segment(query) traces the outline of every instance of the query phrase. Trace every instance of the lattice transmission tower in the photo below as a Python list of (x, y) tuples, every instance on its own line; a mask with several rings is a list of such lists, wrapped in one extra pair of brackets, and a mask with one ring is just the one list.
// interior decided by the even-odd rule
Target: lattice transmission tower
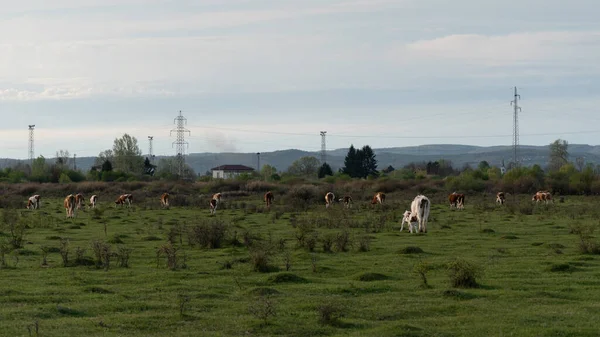
[(326, 135), (327, 131), (322, 131), (320, 132), (321, 138), (321, 163), (324, 164), (326, 163)]
[(519, 167), (518, 155), (519, 137), (518, 114), (522, 110), (518, 105), (518, 100), (522, 97), (517, 93), (517, 89), (518, 88), (514, 87), (514, 100), (510, 104), (514, 107), (513, 120), (513, 161), (514, 163), (513, 167)]
[(30, 164), (32, 164), (34, 159), (34, 131), (35, 125), (29, 125), (29, 143), (28, 158), (30, 162)]
[(181, 111), (179, 111), (179, 115), (173, 120), (176, 126), (176, 128), (170, 131), (171, 136), (173, 132), (176, 132), (176, 141), (172, 143), (176, 146), (176, 163), (177, 171), (180, 178), (183, 174), (185, 166), (185, 151), (186, 147), (189, 147), (189, 143), (185, 139), (185, 133), (191, 134), (191, 132), (184, 127), (187, 125), (187, 119), (183, 116)]
[(149, 143), (149, 147), (148, 156), (151, 163), (154, 163), (153, 146), (153, 136), (148, 136)]

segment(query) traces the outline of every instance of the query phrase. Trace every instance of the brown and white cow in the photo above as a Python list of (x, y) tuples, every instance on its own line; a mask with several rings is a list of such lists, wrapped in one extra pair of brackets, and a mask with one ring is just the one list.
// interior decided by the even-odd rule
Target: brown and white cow
[(497, 194), (496, 203), (502, 205), (505, 203), (505, 193), (503, 192), (498, 192)]
[(33, 195), (28, 199), (27, 208), (28, 209), (39, 209), (40, 205), (40, 195)]
[(130, 207), (133, 201), (133, 197), (132, 194), (121, 194), (115, 202), (115, 207), (116, 205), (120, 205), (122, 206), (126, 204)]
[(455, 207), (458, 209), (463, 209), (464, 205), (465, 195), (454, 192), (448, 196), (449, 203), (450, 201), (450, 206), (451, 208)]
[(346, 208), (351, 208), (353, 203), (353, 200), (351, 196), (347, 196), (347, 195), (342, 198), (339, 199), (340, 202), (344, 202), (343, 203)]
[(401, 232), (403, 229), (404, 223), (408, 223), (408, 228), (410, 233), (417, 232), (418, 220), (416, 214), (411, 213), (411, 211), (406, 210), (403, 215), (403, 218), (401, 224)]
[(264, 198), (263, 198), (267, 208), (270, 208), (270, 206), (274, 200), (274, 196), (272, 192), (270, 191), (269, 191), (265, 193)]
[(212, 214), (216, 214), (216, 210), (218, 206), (218, 204), (217, 199), (211, 199), (209, 204), (210, 208), (210, 213)]
[(75, 216), (76, 203), (76, 199), (74, 195), (70, 193), (64, 200), (64, 206), (66, 210), (66, 214), (67, 218), (74, 218)]
[(91, 208), (95, 208), (97, 203), (97, 195), (92, 195), (90, 198), (90, 202), (89, 207)]
[(380, 192), (379, 192), (377, 193), (376, 193), (371, 202), (371, 204), (383, 204), (385, 200), (386, 196), (384, 193)]
[(335, 196), (333, 192), (328, 192), (325, 196), (326, 208), (328, 208), (332, 205), (335, 200)]
[(535, 193), (537, 194), (533, 194), (532, 201), (536, 201), (536, 203), (542, 201), (546, 204), (551, 201), (553, 203), (552, 196), (548, 191), (539, 191)]
[(84, 206), (84, 196), (80, 193), (79, 193), (75, 195), (75, 201), (76, 207), (77, 209), (81, 209), (82, 206)]
[(163, 193), (160, 198), (161, 206), (164, 207), (169, 207), (169, 200), (170, 196), (169, 193)]

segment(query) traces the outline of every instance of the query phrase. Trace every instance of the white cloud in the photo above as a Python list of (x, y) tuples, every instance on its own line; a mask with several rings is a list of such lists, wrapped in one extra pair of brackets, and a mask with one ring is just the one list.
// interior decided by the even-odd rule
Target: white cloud
[(600, 54), (600, 32), (585, 32), (551, 31), (547, 32), (516, 33), (505, 35), (492, 36), (476, 34), (463, 34), (451, 35), (433, 39), (416, 41), (407, 45), (406, 50), (409, 55), (438, 60), (443, 59), (467, 62), (471, 62), (488, 66), (494, 66), (522, 64), (543, 64), (570, 63), (583, 61), (590, 62), (596, 60)]

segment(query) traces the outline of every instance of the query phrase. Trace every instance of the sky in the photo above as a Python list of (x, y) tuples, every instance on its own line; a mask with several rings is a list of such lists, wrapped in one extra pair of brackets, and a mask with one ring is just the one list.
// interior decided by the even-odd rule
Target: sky
[(514, 86), (518, 91), (520, 144), (545, 146), (559, 137), (573, 143), (599, 145), (600, 67), (600, 2), (592, 0), (530, 0), (285, 0), (27, 0), (2, 3), (0, 12), (0, 80), (0, 158), (28, 158), (29, 125), (35, 125), (35, 156), (53, 157), (61, 148), (79, 156), (94, 156), (112, 146), (114, 139), (127, 133), (137, 138), (143, 153), (148, 153), (148, 136), (153, 136), (154, 155), (174, 155), (175, 119), (180, 111), (187, 120), (187, 152), (263, 152), (293, 148), (317, 152), (321, 146), (320, 131), (327, 131), (327, 149), (368, 146), (379, 148), (431, 144), (512, 145)]

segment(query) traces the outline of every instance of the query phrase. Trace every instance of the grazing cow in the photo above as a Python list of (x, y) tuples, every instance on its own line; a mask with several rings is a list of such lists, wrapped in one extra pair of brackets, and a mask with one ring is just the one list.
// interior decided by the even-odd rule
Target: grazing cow
[(371, 202), (371, 204), (383, 204), (385, 200), (386, 196), (384, 193), (380, 192), (378, 192), (373, 198)]
[(127, 204), (129, 208), (130, 207), (133, 201), (133, 197), (132, 194), (121, 194), (115, 202), (115, 208), (117, 204), (122, 206), (125, 204)]
[(401, 225), (401, 232), (403, 229), (404, 223), (408, 223), (408, 228), (410, 233), (417, 232), (417, 228), (418, 222), (417, 216), (412, 214), (410, 211), (406, 210), (403, 215), (403, 217)]
[(270, 191), (269, 191), (265, 193), (264, 198), (264, 202), (266, 203), (266, 207), (269, 208), (270, 208), (270, 206), (274, 200), (274, 196), (272, 192)]
[(74, 195), (70, 193), (64, 200), (64, 206), (66, 210), (67, 216), (67, 218), (74, 218), (75, 216), (76, 203), (76, 199)]
[(96, 207), (97, 199), (97, 195), (92, 195), (90, 198), (90, 202), (89, 206), (90, 208), (94, 208)]
[(503, 192), (498, 192), (497, 194), (496, 203), (502, 205), (505, 203), (505, 193)]
[(209, 205), (210, 203), (210, 213), (215, 215), (218, 204), (217, 199), (211, 199)]
[(344, 196), (344, 197), (339, 199), (338, 201), (341, 202), (343, 202), (345, 207), (347, 208), (351, 208), (353, 202), (353, 198), (352, 200), (351, 196)]
[(543, 201), (546, 205), (549, 201), (553, 202), (552, 195), (547, 191), (539, 191), (532, 197), (532, 201), (536, 201), (537, 204), (539, 201)]
[(422, 195), (417, 195), (411, 204), (411, 214), (416, 215), (418, 224), (418, 231), (425, 233), (427, 232), (427, 224), (428, 218), (430, 211), (430, 200), (426, 196)]
[(333, 203), (335, 199), (335, 197), (334, 193), (330, 192), (328, 192), (325, 196), (326, 208), (329, 208)]
[(451, 208), (455, 207), (458, 209), (463, 209), (464, 207), (464, 203), (465, 195), (454, 192), (448, 196), (448, 199), (450, 203)]
[(221, 193), (215, 193), (212, 198), (212, 199), (217, 201), (217, 203), (220, 203), (221, 201)]
[(84, 196), (80, 193), (79, 193), (75, 195), (75, 201), (76, 207), (77, 209), (81, 209), (81, 208), (84, 204)]
[(40, 196), (38, 195), (34, 195), (28, 199), (27, 208), (28, 209), (39, 209), (40, 205)]
[(169, 193), (163, 193), (160, 198), (161, 206), (164, 207), (169, 207), (169, 197), (170, 197)]

